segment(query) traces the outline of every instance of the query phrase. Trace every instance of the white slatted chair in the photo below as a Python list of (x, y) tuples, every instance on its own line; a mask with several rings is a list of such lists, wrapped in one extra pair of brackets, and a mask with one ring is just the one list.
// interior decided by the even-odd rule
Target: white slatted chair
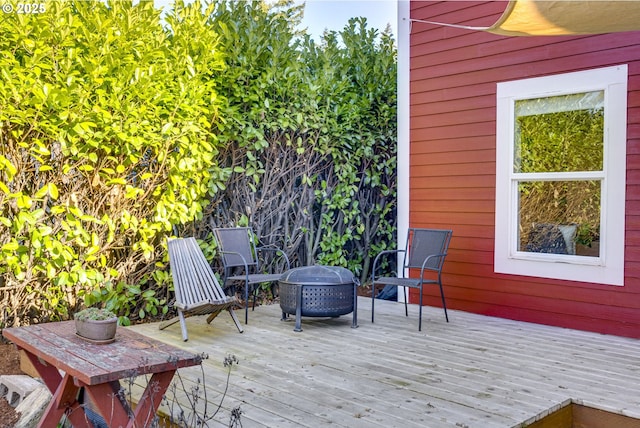
[(194, 237), (168, 240), (168, 245), (171, 274), (174, 282), (175, 298), (174, 307), (178, 310), (178, 315), (172, 319), (162, 322), (159, 327), (161, 330), (180, 321), (184, 341), (188, 340), (185, 318), (196, 315), (209, 315), (206, 323), (211, 323), (216, 316), (223, 310), (227, 310), (231, 316), (239, 332), (244, 332), (232, 307), (238, 303), (236, 298), (225, 295), (202, 251)]

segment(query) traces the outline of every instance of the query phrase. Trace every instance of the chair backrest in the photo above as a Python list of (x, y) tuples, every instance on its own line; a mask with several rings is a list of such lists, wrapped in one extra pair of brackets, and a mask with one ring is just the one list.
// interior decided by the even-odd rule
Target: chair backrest
[(194, 237), (172, 239), (168, 241), (170, 268), (174, 284), (175, 296), (178, 303), (187, 306), (206, 301), (217, 301), (225, 299), (225, 295), (219, 283), (195, 238)]
[(218, 245), (218, 249), (222, 252), (221, 257), (225, 270), (235, 267), (244, 267), (243, 257), (250, 269), (253, 265), (258, 270), (258, 260), (256, 254), (256, 248), (254, 235), (251, 229), (247, 227), (238, 227), (236, 228), (218, 228), (214, 229), (214, 236)]
[[(452, 234), (451, 230), (430, 229), (410, 228), (408, 232), (404, 266), (406, 268), (421, 268), (424, 261), (428, 256), (438, 254), (446, 254)], [(445, 257), (432, 257), (424, 268), (435, 271), (441, 271)]]

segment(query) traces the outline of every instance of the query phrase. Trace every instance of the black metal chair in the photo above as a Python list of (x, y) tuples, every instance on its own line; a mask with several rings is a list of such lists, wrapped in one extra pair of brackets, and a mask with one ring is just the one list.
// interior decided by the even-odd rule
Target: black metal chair
[(284, 272), (276, 273), (267, 273), (261, 272), (260, 259), (261, 252), (270, 251), (278, 253), (285, 259), (286, 271), (291, 267), (287, 256), (281, 249), (274, 246), (256, 246), (258, 240), (250, 227), (238, 227), (234, 228), (217, 228), (213, 230), (224, 269), (224, 284), (226, 288), (230, 282), (244, 282), (245, 316), (245, 324), (248, 324), (249, 293), (252, 286), (253, 308), (255, 308), (256, 295), (258, 290), (257, 284), (272, 283), (278, 281)]
[[(406, 288), (419, 289), (419, 331), (421, 331), (422, 319), (423, 285), (428, 284), (435, 284), (439, 285), (446, 321), (449, 322), (441, 278), (442, 269), (452, 234), (452, 230), (409, 228), (405, 250), (389, 250), (380, 252), (374, 260), (372, 274), (372, 322), (374, 322), (374, 314), (376, 295), (376, 285), (392, 285), (403, 287), (405, 306), (405, 315), (408, 316)], [(402, 267), (397, 277), (375, 277), (378, 267), (383, 258), (393, 254), (396, 255), (404, 252), (404, 259)], [(410, 269), (419, 269), (419, 277), (405, 277), (405, 273)]]

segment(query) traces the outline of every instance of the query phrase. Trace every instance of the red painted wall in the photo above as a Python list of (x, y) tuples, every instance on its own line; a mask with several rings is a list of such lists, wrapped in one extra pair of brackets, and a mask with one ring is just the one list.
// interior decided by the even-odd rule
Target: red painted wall
[[(411, 67), (410, 72), (410, 145), (411, 155), (410, 226), (452, 228), (454, 233), (443, 276), (447, 303), (451, 308), (514, 319), (618, 335), (640, 338), (640, 32), (585, 36), (539, 37), (504, 37), (482, 32), (443, 27), (413, 22), (410, 40)], [(623, 287), (498, 274), (493, 269), (495, 219), (496, 82), (501, 82), (609, 66), (628, 63), (627, 197), (626, 202), (625, 283)], [(488, 26), (497, 20), (507, 2), (411, 1), (411, 18), (474, 26)], [(427, 303), (437, 307), (439, 298), (436, 289), (429, 289)]]

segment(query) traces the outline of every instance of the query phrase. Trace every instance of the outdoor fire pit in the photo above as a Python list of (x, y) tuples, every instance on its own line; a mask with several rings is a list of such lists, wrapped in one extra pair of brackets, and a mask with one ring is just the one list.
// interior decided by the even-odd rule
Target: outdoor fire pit
[(284, 273), (279, 282), (280, 305), (282, 310), (282, 320), (286, 319), (288, 314), (295, 314), (296, 320), (294, 331), (302, 331), (301, 324), (301, 317), (336, 317), (353, 312), (352, 321), (352, 328), (357, 328), (357, 295), (356, 288), (360, 283), (350, 270), (340, 267), (315, 265), (295, 268)]

